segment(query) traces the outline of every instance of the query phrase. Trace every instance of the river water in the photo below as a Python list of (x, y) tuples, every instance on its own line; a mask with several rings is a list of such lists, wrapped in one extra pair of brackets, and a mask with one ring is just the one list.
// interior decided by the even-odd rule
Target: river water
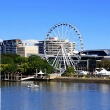
[[(86, 83), (82, 83), (64, 82), (37, 82), (29, 81), (26, 81), (22, 82), (2, 82), (1, 85), (1, 110), (110, 110), (110, 84), (102, 84)], [(26, 86), (32, 83), (33, 83), (39, 85), (39, 88), (33, 89)]]

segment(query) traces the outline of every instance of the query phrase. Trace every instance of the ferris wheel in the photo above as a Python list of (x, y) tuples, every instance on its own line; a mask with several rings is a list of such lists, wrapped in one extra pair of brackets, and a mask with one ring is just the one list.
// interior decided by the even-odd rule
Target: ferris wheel
[(55, 68), (62, 71), (66, 70), (67, 66), (73, 66), (75, 70), (75, 65), (77, 64), (73, 57), (76, 57), (78, 62), (79, 58), (80, 59), (79, 51), (80, 53), (82, 52), (84, 47), (83, 46), (83, 42), (82, 37), (80, 33), (77, 29), (77, 28), (70, 24), (65, 23), (61, 23), (54, 25), (48, 32), (46, 38), (44, 42), (44, 52), (46, 60)]

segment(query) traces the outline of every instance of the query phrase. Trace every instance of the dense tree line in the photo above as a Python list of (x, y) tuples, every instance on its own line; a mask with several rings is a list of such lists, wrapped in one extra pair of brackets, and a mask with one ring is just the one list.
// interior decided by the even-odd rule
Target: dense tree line
[(36, 55), (32, 55), (27, 58), (25, 57), (21, 57), (20, 55), (14, 54), (2, 54), (1, 57), (1, 67), (0, 65), (1, 74), (8, 73), (21, 73), (26, 75), (30, 75), (35, 73), (37, 69), (37, 73), (38, 72), (41, 70), (44, 72), (48, 73), (48, 74), (53, 72), (55, 69), (49, 64), (48, 63), (46, 60), (40, 59), (42, 58)]
[[(27, 58), (25, 57), (21, 57), (20, 55), (14, 54), (2, 54), (1, 57), (1, 61), (0, 68), (1, 74), (8, 73), (21, 73), (26, 75), (30, 75), (36, 73), (36, 69), (38, 73), (41, 69), (44, 73), (45, 72), (48, 74), (52, 73), (52, 72), (56, 70), (45, 60), (41, 59), (42, 58), (36, 55), (32, 55)], [(96, 63), (96, 66), (93, 68), (104, 68), (108, 70), (110, 70), (110, 60), (103, 60), (101, 61)], [(63, 75), (70, 76), (74, 74), (74, 68), (70, 67), (68, 67), (66, 71), (65, 71)], [(94, 64), (92, 61), (91, 64)]]

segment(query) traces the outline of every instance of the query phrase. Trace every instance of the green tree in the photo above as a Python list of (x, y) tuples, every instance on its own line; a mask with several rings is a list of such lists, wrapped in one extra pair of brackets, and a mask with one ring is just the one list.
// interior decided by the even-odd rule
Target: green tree
[(3, 72), (1, 73), (16, 72), (22, 72), (24, 74), (34, 74), (36, 71), (37, 68), (38, 72), (41, 70), (44, 72), (49, 73), (47, 74), (51, 73), (53, 73), (51, 72), (55, 70), (54, 69), (46, 60), (40, 59), (42, 58), (36, 55), (32, 55), (27, 58), (19, 56), (20, 55), (12, 54), (12, 57), (11, 54), (2, 54), (2, 58), (1, 63), (2, 67), (1, 65), (0, 70)]
[(99, 62), (97, 62), (97, 67), (100, 68), (104, 68), (108, 70), (110, 70), (110, 60), (103, 60)]
[(22, 63), (22, 64), (18, 66), (18, 70), (16, 71), (21, 72), (23, 73), (21, 74), (26, 74), (28, 70), (29, 66), (28, 68), (28, 63)]
[(65, 76), (72, 76), (74, 73), (75, 72), (73, 67), (67, 67), (67, 68), (63, 74)]
[(35, 73), (37, 68), (38, 73), (41, 69), (44, 73), (46, 71), (48, 73), (53, 73), (51, 72), (55, 69), (49, 64), (48, 63), (46, 60), (40, 59), (42, 58), (36, 55), (31, 55), (28, 59), (29, 69), (28, 67), (28, 72), (31, 73)]
[(15, 58), (15, 63), (19, 64), (20, 65), (24, 63), (27, 63), (28, 62), (28, 58), (19, 56)]
[(16, 59), (16, 58), (20, 56), (20, 55), (15, 54), (5, 53), (6, 54), (2, 54), (1, 57), (2, 58), (3, 57), (7, 57), (13, 59), (14, 63)]
[(43, 66), (42, 70), (45, 71), (46, 69), (46, 73), (49, 74), (50, 74), (55, 71), (55, 67), (54, 69), (46, 60), (43, 61), (43, 65), (42, 68)]
[(2, 69), (2, 74), (7, 73), (13, 73), (17, 72), (17, 65), (13, 63), (11, 64), (9, 64), (3, 68)]
[(14, 63), (14, 60), (8, 56), (1, 55), (1, 64), (10, 64)]

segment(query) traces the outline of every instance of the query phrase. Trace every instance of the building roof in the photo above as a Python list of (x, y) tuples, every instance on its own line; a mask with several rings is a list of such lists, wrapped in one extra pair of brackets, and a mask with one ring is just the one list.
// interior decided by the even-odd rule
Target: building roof
[(82, 52), (88, 55), (91, 55), (96, 56), (94, 55), (99, 56), (110, 56), (110, 49), (98, 49), (94, 50), (85, 50)]

